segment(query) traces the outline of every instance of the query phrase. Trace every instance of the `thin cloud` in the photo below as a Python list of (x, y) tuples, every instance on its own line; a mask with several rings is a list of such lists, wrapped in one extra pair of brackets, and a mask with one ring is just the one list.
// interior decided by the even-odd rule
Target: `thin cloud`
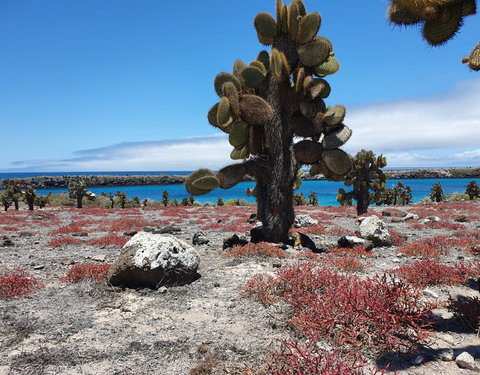
[[(348, 111), (346, 121), (353, 131), (353, 135), (344, 149), (352, 155), (362, 149), (371, 149), (377, 154), (385, 154), (389, 167), (420, 167), (475, 166), (480, 165), (480, 79), (473, 79), (459, 85), (448, 93), (433, 97), (373, 103), (366, 106), (354, 108)], [(11, 170), (49, 171), (75, 171), (192, 170), (202, 167), (216, 170), (232, 162), (229, 157), (232, 148), (225, 133), (208, 136), (156, 141), (128, 142), (98, 148), (75, 151), (73, 158), (58, 160), (30, 160), (13, 162)]]

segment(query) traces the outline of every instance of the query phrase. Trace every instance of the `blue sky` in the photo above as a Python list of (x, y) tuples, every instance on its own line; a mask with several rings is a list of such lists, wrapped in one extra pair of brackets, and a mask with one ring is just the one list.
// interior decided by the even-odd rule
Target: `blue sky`
[[(200, 167), (219, 168), (229, 163), (230, 147), (224, 134), (208, 124), (206, 113), (218, 100), (213, 87), (213, 79), (220, 71), (230, 71), (234, 60), (241, 59), (248, 63), (264, 48), (257, 40), (252, 18), (260, 11), (275, 13), (275, 0), (165, 2), (157, 0), (43, 0), (0, 0), (0, 171), (47, 171), (190, 170)], [(319, 11), (322, 16), (322, 26), (319, 33), (332, 41), (342, 69), (328, 80), (333, 88), (327, 104), (344, 104), (347, 108), (346, 124), (352, 128), (353, 136), (343, 149), (353, 154), (363, 148), (387, 155), (388, 166), (480, 166), (480, 73), (471, 72), (460, 61), (480, 40), (480, 15), (469, 16), (457, 37), (440, 48), (428, 47), (417, 28), (403, 29), (389, 25), (386, 18), (388, 1), (324, 1), (304, 0), (308, 11)]]

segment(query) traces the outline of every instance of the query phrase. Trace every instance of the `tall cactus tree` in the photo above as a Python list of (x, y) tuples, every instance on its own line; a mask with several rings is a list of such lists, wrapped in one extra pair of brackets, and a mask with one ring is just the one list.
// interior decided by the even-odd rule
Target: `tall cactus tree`
[(386, 181), (386, 177), (381, 169), (387, 165), (386, 158), (381, 155), (377, 157), (372, 151), (361, 150), (352, 159), (352, 168), (344, 182), (346, 186), (352, 186), (353, 190), (347, 193), (343, 188), (339, 189), (337, 199), (342, 205), (345, 202), (351, 202), (352, 198), (357, 201), (357, 214), (361, 215), (367, 212), (369, 203), (369, 190), (376, 192), (382, 191), (385, 187)]
[[(435, 46), (441, 45), (452, 39), (463, 25), (465, 16), (476, 14), (477, 9), (476, 0), (390, 0), (390, 6), (388, 12), (388, 17), (391, 22), (401, 26), (422, 25), (422, 31), (423, 37), (430, 45)], [(476, 71), (480, 71), (480, 42), (472, 51), (468, 57), (463, 58), (462, 62), (468, 64), (469, 68)]]
[[(272, 48), (268, 51), (261, 51), (255, 60), (247, 64), (237, 59), (233, 65), (233, 73), (222, 72), (215, 77), (214, 86), (221, 101), (211, 108), (207, 115), (210, 124), (229, 134), (229, 141), (233, 148), (231, 159), (244, 161), (226, 167), (215, 173), (207, 169), (196, 170), (186, 181), (187, 192), (195, 195), (204, 194), (218, 187), (225, 189), (233, 187), (247, 174), (255, 178), (256, 186), (251, 193), (257, 198), (257, 217), (263, 224), (263, 240), (273, 242), (287, 241), (289, 229), (294, 221), (293, 189), (298, 186), (297, 172), (303, 165), (310, 165), (314, 171), (323, 173), (329, 179), (340, 180), (351, 168), (349, 156), (339, 148), (351, 137), (351, 130), (343, 124), (346, 108), (340, 104), (328, 108), (323, 100), (330, 95), (330, 86), (324, 77), (338, 71), (340, 65), (334, 56), (332, 42), (317, 34), (321, 24), (321, 15), (316, 12), (307, 14), (302, 0), (292, 0), (289, 6), (277, 0), (276, 5), (276, 18), (265, 12), (258, 13), (254, 20), (259, 42)], [(294, 144), (294, 138), (304, 139)]]

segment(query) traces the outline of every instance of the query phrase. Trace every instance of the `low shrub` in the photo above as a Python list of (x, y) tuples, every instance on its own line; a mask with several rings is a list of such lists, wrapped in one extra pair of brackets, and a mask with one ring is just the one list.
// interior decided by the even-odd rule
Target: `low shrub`
[(389, 232), (392, 239), (392, 244), (395, 246), (401, 247), (402, 246), (407, 242), (407, 237), (401, 233), (395, 230), (391, 229), (389, 229)]
[(93, 279), (98, 282), (105, 280), (108, 271), (112, 264), (105, 264), (83, 263), (79, 263), (73, 265), (68, 271), (64, 277), (60, 279), (61, 282), (68, 283), (76, 283), (86, 279)]
[(460, 297), (458, 298), (451, 298), (449, 299), (447, 307), (449, 311), (453, 312), (455, 318), (459, 319), (461, 321), (469, 327), (473, 329), (479, 329), (480, 325), (480, 299), (477, 297)]
[(435, 259), (424, 259), (408, 265), (405, 265), (393, 270), (392, 272), (402, 279), (413, 285), (423, 288), (430, 285), (458, 285), (466, 283), (471, 278), (479, 275), (480, 271), (480, 262), (460, 262), (451, 266), (442, 264)]
[(318, 340), (326, 339), (337, 345), (355, 348), (366, 348), (377, 351), (414, 349), (429, 336), (428, 329), (434, 324), (428, 319), (436, 304), (420, 300), (423, 293), (400, 280), (396, 280), (391, 274), (362, 279), (353, 275), (346, 275), (321, 265), (317, 262), (297, 262), (278, 270), (276, 278), (257, 278), (255, 282), (245, 284), (244, 295), (257, 297), (257, 287), (264, 301), (275, 300), (269, 295), (275, 295), (292, 307), (291, 324), (309, 339)]
[(0, 268), (0, 299), (7, 299), (24, 296), (37, 291), (40, 288), (44, 285), (36, 279), (30, 272), (18, 267), (11, 268)]
[(327, 259), (326, 264), (334, 267), (340, 270), (349, 271), (362, 271), (368, 264), (360, 262), (356, 257), (348, 256), (334, 256)]
[(317, 346), (315, 342), (310, 341), (304, 344), (288, 340), (280, 341), (280, 346), (272, 349), (269, 360), (261, 369), (257, 370), (249, 368), (246, 373), (249, 375), (357, 375), (371, 375), (388, 374), (383, 370), (369, 368), (366, 359), (358, 354), (351, 352), (343, 353), (337, 350), (329, 352)]
[(230, 252), (226, 253), (226, 256), (237, 257), (259, 257), (263, 258), (268, 257), (283, 258), (287, 258), (287, 253), (282, 249), (277, 246), (271, 244), (266, 242), (261, 242), (257, 243), (249, 243), (243, 246), (234, 246)]
[(87, 244), (103, 246), (113, 245), (122, 246), (122, 247), (127, 243), (130, 238), (126, 236), (113, 233), (110, 234), (99, 238), (97, 238), (91, 239), (87, 241)]
[(52, 238), (48, 244), (45, 246), (50, 247), (60, 247), (64, 245), (77, 245), (83, 243), (80, 240), (72, 237), (64, 236), (60, 236), (58, 237)]
[(353, 248), (344, 248), (336, 246), (328, 248), (328, 252), (332, 254), (342, 255), (346, 255), (356, 257), (364, 257), (371, 258), (375, 256), (375, 255), (376, 254), (371, 251), (367, 251), (365, 246), (357, 246)]
[(420, 256), (430, 258), (438, 258), (442, 255), (446, 255), (449, 249), (454, 245), (454, 241), (447, 236), (439, 235), (441, 236), (430, 237), (432, 238), (426, 238), (401, 246), (398, 252), (399, 254), (403, 254), (410, 257), (416, 256)]

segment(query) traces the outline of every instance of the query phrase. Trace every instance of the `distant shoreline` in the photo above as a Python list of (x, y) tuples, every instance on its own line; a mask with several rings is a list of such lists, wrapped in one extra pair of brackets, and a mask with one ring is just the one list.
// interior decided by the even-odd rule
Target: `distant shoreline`
[[(186, 175), (173, 175), (161, 174), (159, 175), (88, 175), (66, 176), (40, 176), (19, 178), (26, 184), (36, 189), (57, 189), (66, 188), (73, 182), (83, 180), (88, 187), (136, 186), (159, 185), (176, 185), (183, 184), (188, 176)], [(404, 170), (385, 170), (388, 179), (397, 179), (401, 180), (416, 179), (441, 178), (480, 178), (480, 167), (475, 167), (471, 168), (436, 168)], [(302, 180), (325, 180), (324, 176), (320, 175), (312, 177), (307, 173), (303, 173)], [(0, 182), (0, 189), (6, 189), (8, 179), (2, 179)], [(248, 175), (243, 181), (254, 181)]]

